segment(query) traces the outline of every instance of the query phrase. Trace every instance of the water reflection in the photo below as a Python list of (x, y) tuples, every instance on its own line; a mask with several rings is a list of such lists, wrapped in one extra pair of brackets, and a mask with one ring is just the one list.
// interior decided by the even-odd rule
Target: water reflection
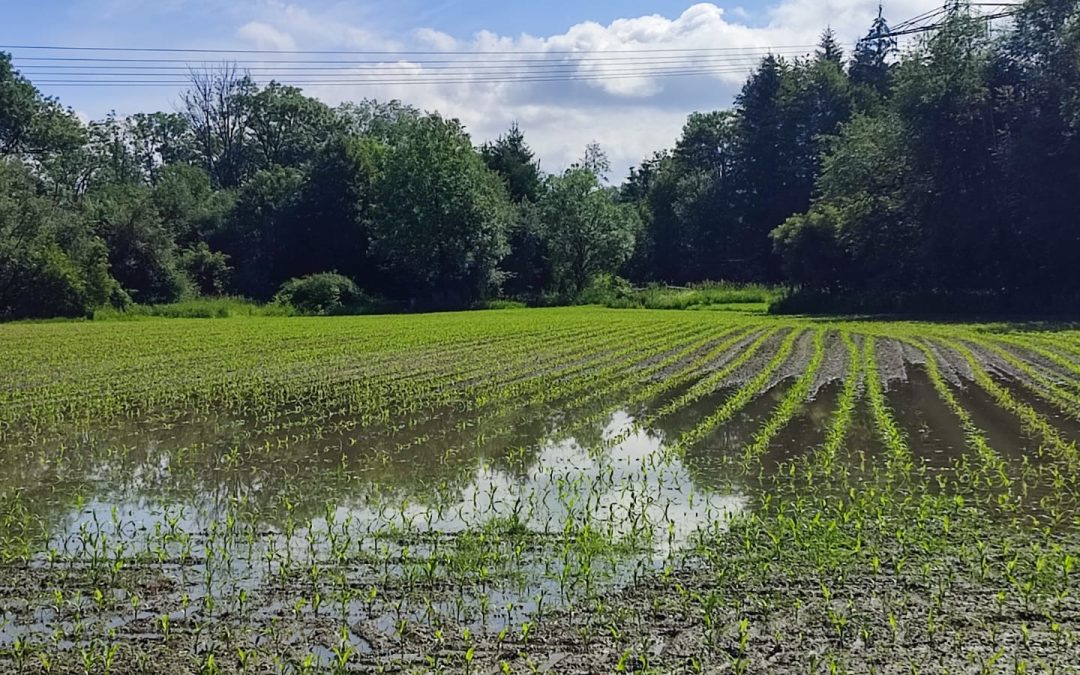
[[(338, 442), (240, 445), (232, 434), (245, 428), (225, 419), (201, 430), (171, 429), (157, 437), (144, 434), (144, 445), (111, 445), (90, 438), (51, 457), (42, 452), (34, 462), (6, 467), (4, 497), (24, 509), (20, 524), (35, 523), (33, 568), (50, 578), (57, 562), (96, 576), (99, 563), (138, 570), (149, 564), (168, 580), (169, 597), (157, 601), (176, 621), (210, 617), (215, 607), (250, 592), (253, 611), (267, 621), (289, 609), (278, 597), (289, 594), (293, 578), (320, 568), (338, 571), (344, 588), (377, 586), (392, 599), (366, 604), (355, 598), (343, 602), (349, 621), (390, 628), (390, 610), (417, 620), (434, 610), (478, 628), (518, 623), (543, 606), (559, 607), (602, 586), (618, 586), (661, 568), (701, 530), (724, 522), (747, 507), (748, 497), (738, 490), (718, 490), (697, 480), (681, 459), (666, 451), (666, 432), (637, 429), (633, 415), (621, 409), (568, 436), (555, 418), (535, 416), (509, 437), (523, 444), (496, 452), (480, 430), (449, 454), (411, 446), (394, 456), (387, 448), (349, 448)], [(415, 578), (424, 560), (433, 561), (435, 578), (463, 577), (472, 581), (447, 598), (447, 580), (426, 595), (404, 594), (394, 604), (395, 588)], [(46, 633), (58, 626), (38, 612), (32, 624), (14, 623), (0, 634), (0, 645), (28, 631)], [(106, 617), (118, 627), (139, 619), (138, 610), (129, 617), (121, 611)], [(15, 526), (4, 535), (12, 539), (24, 534)]]
[[(242, 451), (204, 443), (171, 449), (161, 438), (125, 452), (88, 447), (64, 453), (77, 461), (66, 462), (66, 476), (52, 464), (21, 472), (20, 500), (47, 522), (51, 511), (56, 522), (50, 526), (54, 539), (68, 539), (90, 523), (108, 523), (117, 517), (127, 527), (151, 530), (179, 517), (171, 526), (202, 533), (232, 511), (243, 510), (266, 526), (281, 529), (285, 502), (292, 519), (316, 518), (331, 503), (339, 519), (349, 518), (361, 531), (377, 527), (389, 514), (437, 532), (455, 532), (491, 518), (518, 517), (533, 531), (548, 533), (563, 530), (567, 521), (589, 521), (607, 536), (621, 539), (648, 525), (664, 532), (656, 545), (684, 542), (697, 527), (745, 508), (746, 496), (736, 493), (719, 493), (700, 485), (681, 460), (664, 451), (667, 432), (636, 429), (613, 448), (602, 443), (635, 428), (635, 418), (620, 409), (597, 426), (569, 438), (547, 431), (537, 450), (519, 457), (492, 454), (481, 444), (446, 458), (421, 448), (393, 458), (370, 451), (345, 451), (337, 446)], [(520, 430), (519, 439), (537, 430)]]
[[(673, 564), (703, 529), (712, 531), (753, 506), (781, 468), (812, 459), (834, 414), (841, 385), (827, 385), (788, 422), (749, 473), (737, 460), (789, 391), (790, 378), (753, 399), (729, 421), (681, 455), (670, 451), (675, 440), (721, 406), (736, 390), (724, 388), (658, 420), (648, 430), (636, 427), (694, 383), (627, 410), (616, 395), (576, 407), (566, 402), (480, 414), (450, 410), (430, 411), (389, 428), (267, 429), (254, 420), (214, 417), (172, 425), (136, 424), (109, 435), (88, 434), (48, 447), (9, 448), (0, 458), (0, 532), (7, 553), (28, 553), (32, 562), (18, 572), (42, 589), (88, 575), (94, 585), (107, 580), (124, 599), (156, 573), (156, 610), (179, 622), (215, 618), (215, 603), (264, 623), (312, 618), (314, 596), (336, 599), (355, 648), (370, 649), (371, 633), (391, 634), (402, 619), (425, 622), (438, 615), (478, 629), (518, 625), (546, 607), (565, 607)], [(969, 453), (963, 431), (919, 368), (910, 370), (908, 382), (894, 386), (887, 396), (918, 464), (944, 473)], [(1030, 460), (1032, 440), (979, 389), (954, 392), (996, 450), (1014, 464)], [(843, 447), (835, 458), (844, 482), (870, 479), (885, 455), (864, 401), (857, 406)], [(28, 632), (46, 634), (65, 624), (50, 617), (47, 599), (20, 605), (0, 594), (0, 611), (16, 617), (0, 633), (0, 647)], [(105, 631), (149, 619), (139, 613), (97, 607)], [(1032, 486), (1032, 504), (1042, 494)]]

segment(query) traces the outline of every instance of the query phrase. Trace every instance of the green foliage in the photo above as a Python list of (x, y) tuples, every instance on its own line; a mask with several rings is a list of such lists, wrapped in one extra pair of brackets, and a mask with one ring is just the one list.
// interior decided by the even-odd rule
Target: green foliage
[(341, 126), (330, 108), (316, 99), (304, 95), (299, 88), (272, 82), (266, 87), (247, 93), (240, 105), (247, 114), (246, 125), (250, 133), (250, 142), (253, 148), (255, 166), (262, 169), (278, 166), (299, 166), (309, 161), (323, 141)]
[(603, 305), (624, 308), (639, 306), (634, 296), (634, 289), (628, 280), (605, 272), (594, 277), (589, 283), (576, 297), (576, 304), (589, 305)]
[(556, 289), (571, 298), (583, 291), (591, 280), (599, 274), (615, 272), (628, 260), (632, 252), (639, 223), (636, 211), (628, 205), (620, 203), (616, 191), (602, 187), (596, 173), (582, 168), (571, 168), (561, 175), (549, 177), (544, 194), (538, 204), (539, 225), (552, 267)]
[(732, 310), (763, 313), (783, 295), (781, 288), (758, 284), (745, 284), (726, 282), (703, 282), (681, 287), (652, 284), (642, 288), (634, 288), (629, 281), (613, 275), (601, 274), (594, 278), (576, 300), (577, 304), (603, 305), (614, 308), (634, 308), (664, 310)]
[(298, 202), (278, 236), (283, 246), (276, 252), (272, 267), (275, 279), (290, 278), (334, 268), (369, 289), (378, 289), (383, 280), (372, 259), (370, 249), (371, 221), (377, 196), (373, 183), (386, 148), (381, 141), (370, 138), (340, 135), (331, 138), (321, 147), (312, 160), (301, 187)]
[(287, 281), (274, 297), (275, 303), (291, 307), (303, 314), (327, 315), (349, 313), (362, 313), (375, 307), (374, 301), (363, 293), (351, 279), (335, 273), (319, 273)]
[(539, 196), (541, 185), (540, 171), (533, 152), (525, 141), (523, 132), (515, 122), (506, 134), (501, 136), (493, 142), (485, 143), (481, 148), (481, 154), (486, 165), (503, 179), (511, 199), (516, 203), (527, 201), (535, 201)]
[(245, 296), (260, 299), (268, 299), (283, 279), (278, 269), (292, 241), (288, 234), (295, 221), (305, 175), (301, 170), (285, 167), (275, 167), (254, 174), (237, 192), (232, 210), (221, 228), (210, 237), (210, 246), (228, 255), (236, 270), (233, 288)]
[(699, 282), (684, 288), (655, 285), (650, 285), (637, 292), (636, 297), (645, 309), (708, 309), (715, 308), (730, 309), (740, 306), (751, 306), (755, 310), (763, 310), (781, 296), (781, 290), (776, 287), (759, 284), (747, 284), (724, 282)]
[(63, 210), (40, 194), (32, 177), (18, 165), (0, 161), (0, 319), (39, 318), (54, 316), (78, 317), (87, 315), (96, 307), (112, 301), (122, 302), (123, 294), (110, 275), (106, 247), (93, 233), (79, 214)]
[(0, 51), (0, 159), (10, 156), (33, 155), (41, 156), (50, 153), (65, 151), (78, 146), (83, 139), (79, 122), (71, 111), (63, 109), (56, 100), (42, 96), (27, 79), (14, 70), (10, 54)]
[(244, 298), (234, 297), (200, 297), (173, 303), (157, 305), (141, 305), (135, 304), (122, 308), (102, 308), (95, 311), (92, 318), (96, 321), (113, 321), (136, 320), (159, 318), (178, 319), (200, 319), (250, 317), (272, 317), (293, 316), (297, 312), (291, 307), (284, 304), (259, 304)]
[(767, 57), (747, 81), (731, 111), (691, 114), (673, 153), (655, 157), (631, 176), (631, 184), (623, 194), (640, 205), (645, 215), (645, 230), (632, 270), (635, 280), (687, 283), (714, 278), (763, 282), (780, 280), (780, 262), (768, 244), (768, 232), (810, 205), (813, 186), (828, 141), (850, 117), (853, 107), (852, 90), (842, 64), (842, 56), (833, 36), (827, 32), (815, 57), (804, 61)]
[[(113, 114), (85, 125), (15, 70), (10, 56), (0, 53), (0, 158), (26, 176), (25, 184), (8, 193), (5, 271), (3, 316), (82, 314), (102, 303), (167, 304), (192, 294), (235, 294), (267, 301), (288, 280), (335, 269), (368, 293), (388, 297), (407, 310), (467, 308), (501, 295), (536, 305), (580, 300), (629, 307), (709, 307), (770, 304), (772, 310), (929, 311), (948, 309), (1073, 311), (1080, 296), (1079, 245), (1071, 224), (1080, 172), (1080, 35), (1077, 0), (1028, 0), (999, 32), (991, 35), (965, 3), (951, 4), (941, 25), (900, 53), (881, 12), (848, 59), (831, 29), (805, 58), (767, 56), (753, 69), (730, 110), (692, 112), (674, 148), (649, 156), (618, 188), (609, 186), (610, 161), (595, 142), (568, 171), (545, 176), (518, 125), (477, 148), (460, 123), (397, 101), (348, 103), (335, 108), (280, 82), (262, 86), (230, 64), (194, 72), (176, 113)], [(789, 283), (791, 293), (753, 303), (724, 301), (724, 291), (693, 286), (717, 278), (745, 284)], [(626, 278), (644, 292), (612, 285), (616, 276)]]
[(506, 233), (512, 214), (505, 189), (472, 148), (471, 142), (460, 123), (433, 114), (404, 118), (394, 125), (390, 141), (380, 160), (374, 186), (377, 195), (371, 225), (372, 253), (390, 279), (384, 287), (389, 295), (399, 299), (437, 307), (467, 306), (470, 301), (490, 295), (499, 285), (497, 265), (507, 252)]
[(166, 230), (152, 201), (150, 190), (140, 186), (113, 184), (105, 187), (88, 196), (83, 204), (83, 209), (94, 230), (108, 246), (110, 273), (136, 302), (147, 303), (171, 302), (177, 300), (189, 290), (189, 282), (180, 269), (175, 241)]
[(873, 117), (860, 116), (844, 127), (826, 159), (819, 181), (820, 196), (806, 215), (794, 216), (772, 233), (776, 249), (784, 261), (786, 274), (793, 283), (812, 289), (835, 292), (856, 281), (868, 288), (896, 291), (911, 283), (921, 271), (915, 258), (906, 254), (920, 246), (920, 224), (908, 215), (912, 200), (923, 200), (925, 193), (912, 188), (920, 183), (910, 168), (908, 139), (901, 120), (892, 114)]
[(879, 7), (879, 12), (866, 36), (857, 44), (850, 68), (850, 75), (852, 83), (856, 88), (865, 107), (877, 102), (882, 97), (888, 94), (891, 82), (891, 59), (897, 51), (897, 40), (889, 35), (890, 29)]
[(807, 288), (828, 291), (838, 288), (841, 276), (845, 271), (845, 257), (838, 241), (837, 215), (835, 207), (824, 205), (815, 208), (805, 214), (793, 216), (771, 233), (776, 251), (782, 258), (784, 272), (787, 278)]
[(1076, 256), (1076, 241), (1063, 225), (1075, 199), (1066, 185), (1075, 185), (1080, 149), (1065, 112), (1075, 98), (1064, 84), (1080, 82), (1077, 65), (1080, 43), (1072, 41), (1068, 16), (1075, 16), (1076, 2), (1025, 2), (1003, 40), (989, 39), (982, 24), (957, 5), (941, 26), (895, 64), (890, 60), (895, 47), (885, 37), (881, 19), (857, 51), (850, 79), (878, 98), (846, 126), (830, 147), (817, 181), (819, 194), (806, 215), (794, 216), (772, 234), (790, 280), (802, 290), (788, 301), (788, 307), (848, 308), (858, 311), (1025, 311), (1067, 308), (1080, 282), (1070, 258)]
[(527, 308), (526, 303), (512, 300), (494, 299), (481, 302), (474, 308), (482, 310), (510, 310), (523, 309)]
[(211, 235), (221, 230), (232, 207), (233, 193), (213, 190), (209, 176), (200, 168), (186, 164), (169, 164), (158, 170), (152, 189), (151, 199), (164, 225), (179, 245), (188, 246), (204, 241)]
[(220, 296), (225, 293), (233, 269), (228, 265), (229, 256), (223, 253), (212, 251), (205, 242), (199, 242), (195, 247), (181, 252), (179, 259), (179, 265), (200, 294)]

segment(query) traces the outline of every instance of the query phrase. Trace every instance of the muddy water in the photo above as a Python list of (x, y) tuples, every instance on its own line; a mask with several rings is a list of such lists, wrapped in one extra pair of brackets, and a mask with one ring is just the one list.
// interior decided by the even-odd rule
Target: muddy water
[[(585, 477), (593, 494), (602, 479), (613, 487), (590, 497), (605, 510), (613, 532), (618, 530), (619, 502), (612, 497), (627, 484), (645, 485), (670, 513), (682, 513), (684, 505), (719, 490), (721, 500), (741, 500), (728, 460), (742, 451), (780, 403), (792, 381), (788, 380), (763, 393), (680, 458), (668, 457), (664, 447), (728, 401), (734, 389), (722, 389), (657, 421), (650, 429), (638, 429), (612, 448), (608, 440), (685, 392), (693, 381), (629, 410), (618, 408), (618, 398), (601, 399), (586, 407), (536, 406), (515, 410), (498, 417), (444, 410), (400, 425), (400, 429), (312, 434), (300, 427), (279, 434), (258, 432), (245, 420), (213, 419), (150, 428), (140, 424), (103, 437), (83, 436), (59, 445), (0, 454), (0, 496), (19, 505), (40, 527), (62, 538), (82, 525), (92, 506), (108, 511), (121, 504), (138, 527), (146, 512), (183, 509), (192, 527), (203, 528), (238, 500), (270, 526), (278, 524), (282, 498), (294, 504), (296, 516), (318, 514), (328, 502), (362, 512), (364, 504), (407, 499), (419, 509), (437, 507), (478, 518), (460, 507), (478, 494), (497, 494), (489, 503), (512, 501), (529, 494), (553, 494), (556, 482)], [(946, 472), (969, 451), (965, 434), (920, 367), (910, 369), (907, 383), (895, 383), (886, 397), (916, 457), (932, 471)], [(761, 460), (764, 473), (819, 448), (833, 414), (841, 386), (834, 382), (823, 389), (780, 431)], [(1038, 443), (1024, 433), (1015, 417), (1000, 409), (980, 388), (970, 385), (953, 392), (996, 451), (1011, 462), (1031, 457)], [(1080, 439), (1080, 423), (1015, 385), (1013, 394), (1049, 418), (1069, 440)], [(877, 451), (876, 438), (861, 405), (845, 445)], [(536, 522), (555, 523), (571, 514), (540, 498)], [(449, 519), (442, 528), (464, 525)], [(688, 515), (686, 529), (692, 529), (696, 521)]]
[(999, 383), (1007, 388), (1015, 399), (1029, 406), (1046, 419), (1055, 427), (1066, 441), (1080, 443), (1080, 420), (1074, 410), (1070, 411), (1036, 394), (1029, 388), (1013, 380), (1002, 378)]
[(949, 469), (957, 458), (967, 453), (966, 437), (954, 414), (937, 394), (929, 378), (922, 369), (909, 368), (907, 383), (892, 387), (886, 396), (897, 422), (906, 434), (908, 444), (916, 460), (932, 471), (943, 471)]
[[(822, 445), (840, 394), (839, 382), (826, 386), (778, 433), (752, 475), (741, 474), (735, 461), (772, 414), (792, 384), (790, 378), (760, 395), (699, 443), (678, 454), (668, 451), (672, 442), (730, 400), (735, 388), (721, 389), (643, 429), (637, 424), (692, 387), (690, 382), (642, 405), (623, 407), (618, 394), (581, 405), (529, 406), (496, 416), (448, 410), (426, 414), (387, 430), (348, 429), (319, 434), (302, 426), (279, 432), (259, 428), (249, 420), (214, 418), (177, 424), (134, 425), (118, 432), (0, 454), (0, 513), (9, 514), (0, 525), (5, 542), (25, 546), (34, 561), (24, 573), (38, 582), (55, 555), (71, 564), (120, 556), (136, 569), (147, 560), (161, 560), (170, 591), (159, 603), (178, 620), (195, 610), (177, 608), (178, 599), (233, 598), (242, 589), (261, 596), (251, 611), (268, 621), (289, 610), (289, 567), (281, 560), (315, 561), (332, 569), (340, 538), (352, 542), (341, 577), (352, 588), (401, 583), (415, 574), (406, 559), (438, 556), (442, 545), (466, 561), (507, 543), (507, 533), (525, 529), (533, 538), (483, 566), (498, 577), (451, 598), (436, 592), (399, 601), (393, 612), (416, 618), (434, 610), (481, 628), (518, 624), (538, 608), (572, 605), (578, 591), (566, 578), (588, 565), (596, 584), (617, 586), (673, 563), (702, 529), (713, 529), (754, 506), (777, 468), (814, 453)], [(948, 472), (958, 458), (969, 455), (963, 430), (920, 369), (912, 368), (905, 383), (895, 383), (887, 398), (918, 460), (932, 472)], [(1034, 442), (976, 386), (953, 392), (997, 451), (1014, 464), (1031, 455)], [(869, 477), (884, 455), (865, 402), (860, 402), (838, 461), (854, 480)], [(374, 622), (373, 630), (392, 633), (394, 613), (356, 599), (345, 609), (351, 624)], [(18, 629), (0, 630), (0, 648), (26, 632), (49, 632), (55, 625), (39, 607), (33, 623), (14, 621)], [(468, 536), (491, 526), (494, 540), (469, 548)], [(137, 613), (109, 615), (116, 627), (140, 619)], [(0, 610), (17, 613), (17, 601), (0, 593)], [(1067, 435), (1080, 431), (1069, 419), (1052, 418)], [(371, 649), (365, 637), (355, 636), (356, 648)], [(231, 551), (227, 563), (218, 557), (222, 548)], [(1037, 399), (1030, 404), (1050, 414)]]
[[(373, 622), (372, 630), (392, 633), (395, 615), (418, 620), (433, 609), (479, 629), (519, 624), (540, 606), (562, 607), (582, 591), (565, 587), (566, 570), (589, 566), (589, 586), (620, 585), (643, 573), (654, 573), (698, 531), (724, 521), (746, 508), (747, 497), (736, 491), (721, 492), (698, 483), (681, 460), (665, 451), (665, 433), (637, 428), (634, 417), (622, 410), (599, 416), (596, 409), (578, 411), (593, 424), (565, 420), (558, 410), (521, 411), (505, 421), (481, 420), (460, 430), (461, 418), (447, 417), (452, 429), (439, 431), (428, 422), (375, 444), (324, 438), (253, 443), (244, 424), (219, 419), (194, 428), (131, 431), (109, 439), (77, 439), (58, 456), (43, 450), (33, 460), (0, 465), (0, 497), (22, 509), (19, 521), (6, 520), (4, 537), (13, 540), (30, 530), (38, 540), (34, 568), (55, 557), (94, 567), (97, 559), (160, 560), (169, 582), (167, 596), (155, 600), (175, 621), (190, 620), (245, 591), (255, 597), (251, 610), (260, 622), (288, 612), (288, 586), (280, 586), (291, 560), (333, 569), (338, 539), (349, 540), (349, 563), (342, 571), (350, 586), (397, 584), (414, 574), (405, 557), (440, 559), (436, 537), (446, 536), (452, 559), (478, 554), (461, 543), (467, 532), (483, 531), (492, 523), (513, 523), (534, 535), (523, 557), (488, 561), (493, 579), (452, 599), (409, 594), (393, 610), (350, 601), (346, 613), (351, 623)], [(0, 648), (20, 636), (50, 633), (57, 623), (35, 610), (30, 621), (14, 621), (0, 631)], [(136, 613), (110, 612), (107, 622), (119, 629), (147, 618)], [(28, 607), (0, 591), (0, 613)], [(355, 647), (370, 648), (359, 636)]]

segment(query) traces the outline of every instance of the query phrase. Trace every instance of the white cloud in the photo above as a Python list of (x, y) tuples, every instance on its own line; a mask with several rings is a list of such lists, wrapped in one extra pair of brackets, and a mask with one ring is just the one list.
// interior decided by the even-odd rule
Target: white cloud
[[(609, 23), (581, 22), (558, 34), (505, 36), (484, 30), (473, 35), (452, 35), (438, 29), (439, 21), (457, 0), (434, 2), (414, 20), (419, 24), (403, 36), (389, 35), (377, 28), (381, 2), (326, 2), (301, 7), (302, 0), (260, 0), (229, 5), (224, 19), (240, 26), (234, 33), (246, 43), (266, 50), (418, 50), (499, 52), (486, 57), (468, 57), (485, 62), (479, 67), (467, 67), (449, 82), (409, 85), (384, 83), (342, 86), (304, 86), (307, 92), (331, 103), (368, 98), (396, 98), (464, 121), (477, 143), (495, 137), (517, 120), (548, 171), (558, 171), (577, 159), (588, 141), (599, 141), (611, 156), (617, 177), (655, 151), (673, 145), (689, 112), (728, 107), (753, 66), (767, 50), (790, 57), (811, 52), (825, 26), (831, 26), (849, 47), (867, 30), (878, 8), (874, 0), (779, 0), (770, 8), (755, 13), (756, 23), (740, 6), (729, 10), (708, 2), (691, 5), (677, 17), (655, 15), (621, 18)], [(446, 78), (445, 64), (422, 63), (435, 57), (388, 55), (380, 73), (395, 75), (394, 80)], [(888, 15), (895, 23), (940, 5), (941, 0), (889, 0)], [(544, 59), (543, 70), (530, 70), (529, 81), (481, 82), (477, 79), (509, 79), (529, 66), (526, 59)], [(576, 81), (542, 81), (550, 75), (572, 75)], [(222, 0), (187, 0), (194, 3), (216, 4)], [(371, 76), (359, 68), (348, 77)]]
[(242, 26), (237, 32), (238, 37), (250, 43), (259, 49), (276, 50), (296, 50), (296, 43), (292, 36), (270, 25), (260, 21), (252, 21)]
[[(745, 12), (733, 11), (730, 19), (722, 7), (709, 3), (694, 4), (674, 19), (656, 15), (619, 19), (607, 25), (591, 22), (578, 23), (559, 35), (507, 37), (484, 31), (462, 40), (429, 27), (415, 30), (412, 38), (434, 49), (500, 52), (491, 59), (526, 58), (529, 53), (564, 64), (567, 72), (584, 79), (569, 82), (467, 83), (415, 85), (374, 85), (354, 88), (308, 88), (330, 102), (365, 97), (396, 98), (461, 119), (468, 126), (477, 142), (496, 136), (517, 120), (548, 170), (558, 171), (579, 157), (585, 144), (596, 139), (608, 151), (619, 174), (657, 150), (673, 145), (687, 114), (693, 111), (727, 107), (751, 69), (767, 50), (790, 56), (810, 53), (824, 28), (831, 25), (849, 46), (867, 30), (878, 8), (869, 0), (784, 0), (769, 11), (764, 26), (748, 25)], [(911, 16), (936, 6), (940, 0), (895, 0), (897, 18)], [(684, 51), (723, 48), (709, 53), (710, 74), (684, 78), (679, 72), (701, 67), (701, 53)], [(433, 78), (431, 67), (415, 62), (412, 67), (418, 78)], [(595, 59), (600, 52), (626, 52), (617, 59)], [(658, 68), (674, 74), (660, 75), (648, 72)]]
[[(877, 12), (878, 4), (872, 0), (784, 0), (769, 11), (770, 26), (783, 31), (795, 30), (802, 26), (803, 31), (819, 32), (826, 26), (830, 26), (846, 39), (853, 41), (865, 33)], [(896, 23), (942, 6), (941, 0), (889, 0), (885, 6), (887, 17)]]
[[(404, 48), (400, 42), (357, 23), (355, 13), (341, 14), (334, 9), (319, 12), (296, 3), (267, 0), (255, 4), (257, 17), (253, 22), (275, 28), (281, 33), (290, 36), (303, 49), (338, 49), (395, 50)], [(244, 5), (233, 5), (229, 10), (234, 14), (250, 12)]]
[(436, 50), (445, 51), (457, 50), (459, 46), (457, 39), (450, 35), (432, 28), (425, 27), (415, 30), (413, 34), (417, 41)]

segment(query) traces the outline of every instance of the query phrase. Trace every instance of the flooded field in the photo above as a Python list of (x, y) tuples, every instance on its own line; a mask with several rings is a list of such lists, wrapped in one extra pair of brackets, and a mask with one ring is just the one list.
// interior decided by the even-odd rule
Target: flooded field
[(154, 673), (451, 672), (1076, 672), (1080, 659), (1076, 565), (1080, 552), (1080, 332), (1057, 327), (818, 322), (709, 312), (624, 311), (583, 308), (394, 317), (14, 325), (0, 327), (0, 672)]

